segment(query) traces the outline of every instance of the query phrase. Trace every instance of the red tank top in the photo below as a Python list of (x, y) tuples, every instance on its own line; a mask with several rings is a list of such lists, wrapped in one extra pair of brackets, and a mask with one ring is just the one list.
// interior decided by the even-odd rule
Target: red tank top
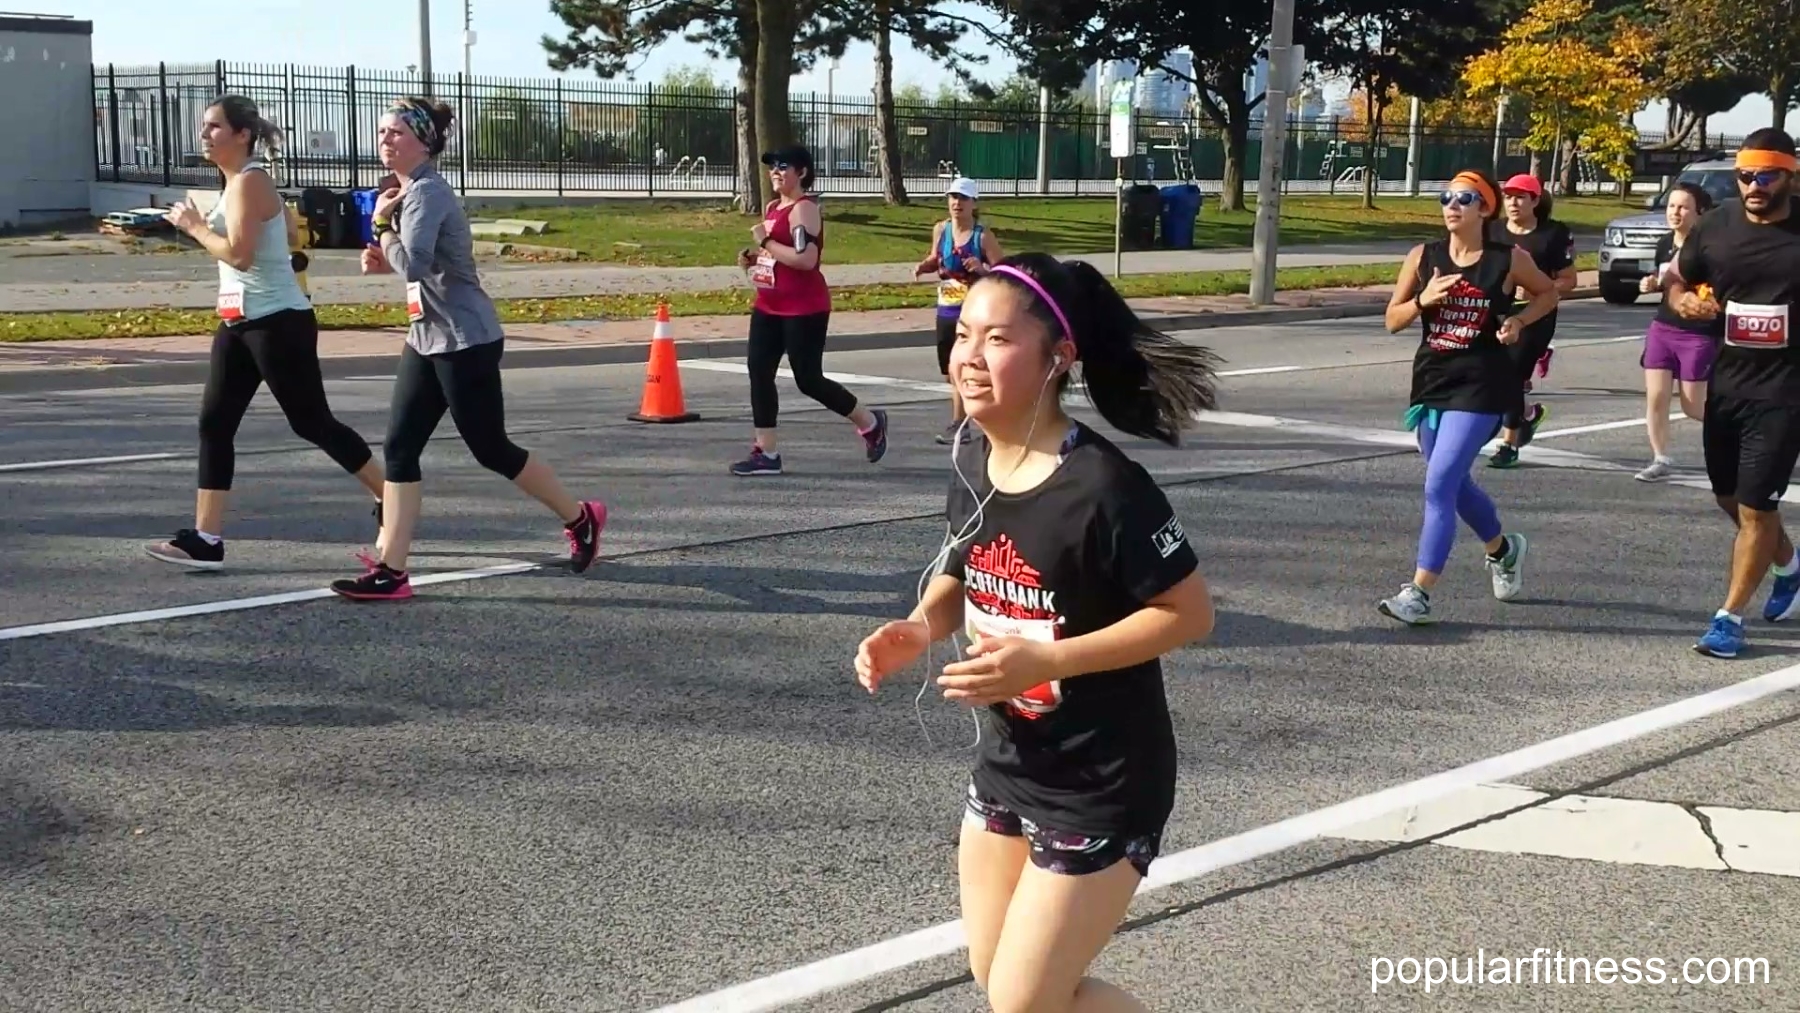
[[(824, 240), (822, 225), (819, 236), (809, 236), (809, 243), (819, 250), (821, 261), (816, 269), (802, 271), (777, 262), (765, 251), (758, 251), (757, 260), (751, 270), (751, 278), (756, 287), (755, 307), (768, 314), (778, 316), (804, 316), (828, 312), (831, 308), (830, 292), (822, 271)], [(799, 203), (782, 208), (778, 200), (769, 205), (764, 214), (769, 236), (773, 242), (792, 247), (794, 242), (791, 215)], [(817, 202), (810, 195), (800, 200)]]

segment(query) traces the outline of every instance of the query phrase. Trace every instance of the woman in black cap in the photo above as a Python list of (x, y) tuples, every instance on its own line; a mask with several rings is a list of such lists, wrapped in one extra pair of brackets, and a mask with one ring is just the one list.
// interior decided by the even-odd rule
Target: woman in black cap
[(822, 362), (831, 310), (830, 292), (821, 270), (823, 226), (816, 198), (806, 192), (814, 178), (811, 155), (804, 147), (794, 146), (763, 154), (762, 162), (769, 167), (776, 199), (767, 206), (764, 220), (751, 230), (756, 248), (741, 251), (738, 265), (747, 270), (757, 293), (748, 333), (747, 368), (749, 374), (755, 442), (748, 458), (730, 466), (733, 474), (742, 477), (782, 474), (782, 463), (775, 439), (779, 408), (775, 378), (784, 353), (799, 391), (852, 422), (864, 441), (869, 462), (880, 461), (887, 448), (887, 413), (862, 407), (853, 394), (824, 375)]

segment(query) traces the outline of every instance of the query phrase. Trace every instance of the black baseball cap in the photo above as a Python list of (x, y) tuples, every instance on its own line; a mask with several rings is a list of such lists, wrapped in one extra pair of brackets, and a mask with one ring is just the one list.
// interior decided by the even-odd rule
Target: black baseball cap
[(813, 168), (813, 161), (809, 149), (799, 145), (791, 145), (764, 153), (761, 157), (762, 164), (771, 167), (777, 163), (783, 163), (805, 170), (809, 178)]

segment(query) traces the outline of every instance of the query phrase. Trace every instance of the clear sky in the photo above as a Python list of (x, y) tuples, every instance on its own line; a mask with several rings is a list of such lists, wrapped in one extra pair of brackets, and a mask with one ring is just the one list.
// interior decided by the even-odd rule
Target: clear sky
[[(294, 63), (321, 66), (357, 65), (398, 71), (418, 61), (418, 30), (414, 0), (206, 0), (178, 0), (177, 4), (136, 0), (15, 0), (15, 4), (46, 13), (70, 15), (94, 21), (94, 58), (97, 63), (144, 64), (209, 61), (222, 58), (255, 63)], [(565, 30), (542, 0), (471, 0), (478, 39), (472, 58), (477, 76), (552, 77), (538, 39), (545, 34), (561, 36)], [(434, 0), (431, 9), (434, 70), (442, 74), (462, 67), (462, 1)], [(837, 94), (869, 95), (873, 86), (873, 50), (867, 45), (852, 49), (833, 76), (832, 87)], [(701, 48), (676, 40), (649, 55), (635, 73), (639, 80), (658, 81), (667, 69), (708, 63)], [(1740, 135), (1770, 123), (1771, 101), (1758, 95), (1712, 121), (1713, 132)], [(917, 83), (933, 93), (946, 72), (900, 43), (896, 45), (896, 83)], [(971, 38), (967, 52), (988, 56), (987, 66), (970, 68), (978, 76), (997, 83), (1012, 73), (1013, 63), (979, 38)], [(827, 92), (824, 67), (794, 79), (795, 91)], [(1659, 132), (1665, 125), (1665, 113), (1659, 103), (1638, 117), (1639, 128)], [(363, 16), (375, 9), (393, 14), (380, 24)], [(731, 81), (735, 69), (719, 65), (714, 77)]]

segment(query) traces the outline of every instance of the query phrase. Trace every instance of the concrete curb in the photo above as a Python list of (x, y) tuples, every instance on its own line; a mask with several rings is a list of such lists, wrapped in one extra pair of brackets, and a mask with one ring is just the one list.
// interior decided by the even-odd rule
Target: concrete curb
[[(0, 369), (0, 394), (174, 384), (204, 383), (209, 365), (203, 358), (176, 362), (140, 363), (98, 366)], [(1146, 315), (1145, 319), (1164, 331), (1206, 330), (1229, 327), (1262, 326), (1382, 316), (1386, 304), (1372, 302), (1340, 306), (1290, 307), (1188, 314)], [(633, 364), (646, 362), (648, 341), (618, 344), (535, 347), (514, 345), (506, 350), (505, 367), (513, 369)], [(876, 351), (931, 347), (935, 342), (935, 330), (920, 330), (832, 335), (827, 351)], [(401, 332), (396, 328), (393, 351), (372, 355), (325, 357), (321, 369), (327, 379), (391, 375), (399, 358)], [(743, 358), (746, 354), (746, 340), (739, 338), (677, 340), (679, 355), (686, 359)], [(1564, 301), (1597, 298), (1598, 289), (1576, 289)]]

